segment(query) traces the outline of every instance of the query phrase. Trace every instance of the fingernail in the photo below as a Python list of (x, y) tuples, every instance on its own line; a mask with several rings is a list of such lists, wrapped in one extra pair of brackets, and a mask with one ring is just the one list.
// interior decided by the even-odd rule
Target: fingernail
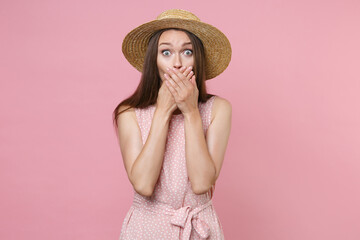
[(192, 65), (191, 67), (190, 65), (188, 69), (192, 69)]

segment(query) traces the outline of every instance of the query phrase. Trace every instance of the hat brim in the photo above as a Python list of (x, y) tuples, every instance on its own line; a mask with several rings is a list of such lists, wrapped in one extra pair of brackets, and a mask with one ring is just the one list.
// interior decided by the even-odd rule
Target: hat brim
[(144, 24), (143, 24), (129, 32), (123, 40), (122, 49), (124, 55), (131, 65), (141, 72), (143, 69), (144, 60), (149, 40), (154, 33), (161, 29), (174, 28), (187, 30), (197, 36), (203, 43), (205, 50), (205, 57), (206, 61), (205, 64), (206, 80), (216, 77), (226, 69), (231, 59), (231, 46), (229, 41), (223, 33), (215, 27), (209, 24), (194, 20), (181, 19), (175, 18), (166, 18), (168, 19), (154, 20)]

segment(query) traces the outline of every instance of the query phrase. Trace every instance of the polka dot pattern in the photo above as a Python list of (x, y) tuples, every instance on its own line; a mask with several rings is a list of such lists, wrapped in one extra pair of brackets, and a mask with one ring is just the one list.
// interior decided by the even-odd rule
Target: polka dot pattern
[[(178, 115), (173, 115), (170, 121), (168, 134), (166, 142), (163, 164), (159, 178), (151, 197), (146, 197), (139, 194), (134, 190), (134, 196), (133, 203), (127, 213), (123, 222), (119, 240), (156, 240), (189, 239), (193, 240), (204, 239), (219, 240), (224, 239), (223, 229), (212, 203), (213, 189), (211, 189), (206, 193), (199, 195), (195, 194), (192, 190), (190, 181), (187, 174), (185, 152), (185, 139), (184, 116), (180, 114)], [(155, 110), (155, 105), (142, 109), (135, 109), (136, 116), (141, 130), (143, 144), (144, 145), (149, 134), (152, 120)], [(199, 103), (199, 111), (201, 116), (204, 133), (205, 134), (210, 124), (211, 118), (211, 113), (213, 102), (216, 96), (213, 96), (204, 103)]]

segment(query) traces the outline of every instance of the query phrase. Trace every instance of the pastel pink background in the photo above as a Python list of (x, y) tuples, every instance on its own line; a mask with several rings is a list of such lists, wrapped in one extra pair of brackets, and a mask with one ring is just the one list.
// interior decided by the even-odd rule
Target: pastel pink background
[(0, 239), (9, 240), (29, 239), (34, 240), (118, 240), (123, 220), (132, 202), (132, 188), (125, 171), (111, 120), (112, 111), (120, 101), (133, 92), (139, 81), (140, 74), (126, 61), (121, 52), (121, 43), (127, 32), (144, 22), (152, 20), (161, 12), (172, 7), (191, 10), (202, 20), (219, 28), (228, 36), (233, 48), (232, 60), (227, 70), (217, 78), (208, 82), (209, 92), (229, 99), (233, 107), (232, 131), (225, 160), (215, 191), (214, 204), (223, 226), (226, 240), (360, 240), (360, 2), (355, 0), (262, 1), (258, 0), (234, 1), (194, 1), (185, 0), (175, 4), (160, 0), (146, 1), (75, 0), (49, 1), (1, 0), (0, 5), (0, 108)]

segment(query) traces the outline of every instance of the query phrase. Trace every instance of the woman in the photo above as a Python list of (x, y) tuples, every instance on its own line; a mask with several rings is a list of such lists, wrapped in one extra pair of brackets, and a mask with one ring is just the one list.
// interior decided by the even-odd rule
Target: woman
[(156, 20), (144, 24), (131, 31), (123, 41), (123, 52), (128, 61), (142, 73), (140, 84), (132, 96), (122, 101), (113, 112), (124, 164), (129, 179), (134, 189), (134, 201), (123, 222), (120, 239), (224, 239), (222, 227), (211, 201), (216, 181), (219, 176), (230, 132), (231, 120), (231, 105), (226, 99), (206, 93), (205, 80), (213, 78), (225, 70), (231, 59), (231, 46), (226, 36), (213, 26), (202, 22), (193, 14), (183, 10), (174, 9), (163, 12)]

